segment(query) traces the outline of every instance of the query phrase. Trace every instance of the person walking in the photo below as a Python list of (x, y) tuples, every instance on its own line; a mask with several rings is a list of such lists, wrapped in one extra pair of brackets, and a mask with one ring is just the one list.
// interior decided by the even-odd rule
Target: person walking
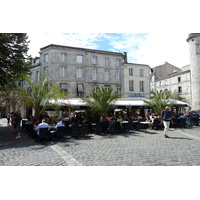
[(10, 113), (8, 113), (7, 116), (7, 124), (9, 127), (10, 123)]
[(171, 112), (170, 110), (169, 112), (169, 107), (167, 106), (166, 105), (165, 110), (162, 111), (161, 117), (164, 127), (164, 137), (166, 138), (170, 138), (168, 135), (170, 125), (171, 117), (172, 119)]

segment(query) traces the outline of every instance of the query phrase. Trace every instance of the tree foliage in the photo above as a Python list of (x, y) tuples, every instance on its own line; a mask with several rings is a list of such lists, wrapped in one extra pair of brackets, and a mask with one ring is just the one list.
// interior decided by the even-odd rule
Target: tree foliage
[(50, 102), (50, 100), (54, 99), (55, 100), (59, 98), (67, 98), (67, 93), (64, 91), (60, 89), (60, 87), (54, 85), (50, 82), (47, 80), (47, 76), (44, 76), (41, 81), (34, 83), (31, 79), (27, 77), (26, 80), (28, 84), (28, 88), (19, 88), (17, 92), (18, 94), (18, 101), (20, 102), (24, 102), (27, 108), (33, 108), (35, 111), (35, 118), (39, 120), (39, 116), (42, 115), (47, 108), (47, 107), (51, 105)]
[(1, 91), (5, 90), (5, 86), (9, 84), (13, 84), (14, 81), (19, 80), (26, 74), (29, 72), (30, 60), (31, 60), (30, 56), (27, 55), (28, 49), (28, 43), (29, 43), (27, 35), (24, 33), (0, 33), (0, 85)]
[(156, 112), (159, 114), (160, 114), (165, 107), (167, 105), (172, 107), (173, 106), (172, 99), (179, 100), (184, 100), (184, 98), (180, 97), (179, 93), (176, 91), (173, 92), (167, 89), (164, 90), (160, 92), (156, 90), (157, 91), (152, 91), (149, 100), (143, 101), (146, 103)]
[(113, 104), (115, 100), (116, 100), (121, 96), (116, 95), (112, 95), (113, 88), (109, 88), (107, 91), (105, 88), (101, 87), (97, 89), (97, 92), (93, 91), (91, 93), (89, 98), (82, 98), (87, 104), (91, 108), (93, 115), (94, 115), (102, 116), (104, 119), (112, 107)]

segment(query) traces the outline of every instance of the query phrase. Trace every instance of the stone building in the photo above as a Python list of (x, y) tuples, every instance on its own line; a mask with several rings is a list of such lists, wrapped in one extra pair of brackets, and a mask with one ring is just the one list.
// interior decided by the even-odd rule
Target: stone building
[(187, 39), (187, 41), (189, 44), (190, 59), (191, 77), (191, 101), (192, 109), (196, 109), (200, 110), (200, 33), (190, 33)]
[(124, 65), (123, 63), (124, 69), (124, 98), (149, 98), (150, 94), (150, 67), (149, 65), (130, 63), (125, 63)]
[(79, 96), (89, 97), (91, 90), (97, 90), (97, 86), (98, 87), (102, 86), (106, 88), (113, 88), (116, 94), (123, 94), (124, 90), (123, 85), (124, 80), (123, 77), (123, 64), (127, 62), (127, 56), (126, 52), (123, 54), (121, 53), (105, 51), (80, 48), (66, 46), (56, 45), (51, 44), (47, 46), (40, 49), (40, 58), (35, 58), (33, 61), (33, 65), (31, 70), (32, 74), (32, 80), (38, 81), (44, 73), (49, 73), (48, 79), (59, 86), (64, 90), (68, 92), (70, 98), (74, 98)]
[(182, 68), (183, 71), (179, 72), (175, 72), (164, 77), (158, 79), (154, 81), (154, 87), (155, 85), (154, 91), (155, 89), (158, 91), (162, 91), (165, 89), (167, 89), (173, 92), (173, 91), (177, 91), (180, 95), (182, 97), (183, 97), (190, 107), (191, 105), (191, 85), (190, 68), (189, 70), (187, 65), (187, 68), (185, 67)]
[(150, 86), (151, 90), (157, 90), (155, 83), (157, 80), (167, 76), (175, 72), (179, 72), (183, 71), (179, 68), (169, 63), (165, 62), (164, 64), (154, 67), (151, 70), (151, 75)]

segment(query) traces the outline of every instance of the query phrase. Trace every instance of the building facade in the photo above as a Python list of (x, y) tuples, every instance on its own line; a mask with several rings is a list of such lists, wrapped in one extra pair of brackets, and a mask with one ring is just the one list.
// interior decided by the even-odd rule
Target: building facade
[(149, 65), (130, 63), (125, 63), (124, 66), (124, 98), (149, 98), (150, 94), (150, 67)]
[(156, 85), (157, 84), (155, 84), (157, 80), (167, 76), (176, 72), (180, 72), (183, 71), (179, 68), (169, 63), (165, 62), (164, 64), (157, 66), (151, 69), (151, 71), (150, 86), (151, 90), (157, 90)]
[(113, 88), (115, 93), (121, 95), (124, 93), (123, 65), (127, 60), (127, 56), (126, 54), (104, 51), (72, 47), (57, 45), (50, 45), (40, 49), (40, 58), (33, 59), (33, 65), (31, 70), (32, 74), (32, 79), (37, 81), (47, 72), (49, 80), (55, 84), (60, 86), (64, 90), (68, 92), (70, 98), (74, 98), (80, 96), (89, 97), (91, 90), (97, 90), (97, 88), (102, 86), (105, 88)]
[(166, 89), (167, 89), (173, 92), (173, 91), (177, 91), (181, 97), (185, 99), (189, 106), (191, 106), (191, 82), (190, 69), (185, 70), (185, 68), (183, 68), (183, 71), (179, 72), (175, 72), (159, 79), (155, 80), (154, 85), (156, 87), (151, 89), (156, 90), (160, 92)]
[(80, 48), (56, 45), (50, 45), (40, 49), (40, 57), (36, 57), (33, 61), (31, 70), (32, 74), (32, 79), (38, 82), (45, 73), (48, 73), (48, 77), (50, 81), (60, 86), (64, 90), (68, 92), (70, 98), (75, 98), (79, 96), (89, 97), (90, 93), (92, 90), (96, 91), (98, 87), (113, 88), (113, 93), (120, 95), (124, 98), (148, 98), (150, 94), (150, 66), (148, 65), (129, 63), (127, 61), (127, 55), (125, 51), (124, 54), (120, 53), (105, 51)]

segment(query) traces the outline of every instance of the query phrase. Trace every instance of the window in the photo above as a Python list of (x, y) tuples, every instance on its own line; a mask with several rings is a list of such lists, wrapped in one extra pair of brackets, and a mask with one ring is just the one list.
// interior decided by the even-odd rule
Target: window
[(105, 65), (108, 66), (109, 66), (109, 58), (105, 58)]
[(23, 85), (23, 81), (18, 81), (18, 87), (22, 87)]
[(129, 75), (131, 75), (132, 77), (133, 73), (133, 68), (129, 68)]
[(116, 82), (121, 82), (121, 70), (117, 70), (116, 78)]
[(196, 45), (196, 54), (200, 54), (200, 44), (198, 42)]
[(140, 76), (144, 76), (144, 70), (142, 69), (140, 69)]
[(44, 54), (44, 62), (48, 62), (48, 54)]
[(77, 55), (76, 58), (76, 62), (79, 63), (83, 63), (83, 56), (81, 55)]
[(65, 67), (61, 66), (60, 69), (60, 77), (65, 77)]
[(181, 93), (182, 93), (182, 87), (178, 87), (178, 92)]
[(43, 67), (43, 71), (45, 75), (48, 71), (48, 67)]
[(105, 70), (105, 81), (108, 82), (109, 80), (109, 70)]
[(134, 82), (133, 80), (129, 80), (129, 91), (134, 91), (134, 84), (133, 86)]
[(97, 65), (97, 56), (93, 56), (92, 60), (92, 64)]
[(76, 71), (76, 77), (79, 78), (83, 78), (83, 69), (81, 68), (77, 68)]
[(121, 60), (120, 59), (116, 59), (116, 65), (117, 67), (121, 66)]
[(93, 69), (92, 72), (92, 79), (93, 81), (97, 81), (97, 69)]
[(60, 83), (60, 88), (63, 90), (67, 91), (67, 83)]
[(61, 53), (61, 60), (62, 62), (66, 62), (67, 60), (67, 54), (65, 53)]
[(83, 97), (84, 93), (83, 84), (78, 84), (77, 87), (77, 96), (79, 96)]
[(39, 80), (39, 71), (36, 71), (35, 81), (38, 82)]
[(144, 92), (144, 81), (140, 81), (139, 83), (140, 87), (140, 92)]
[(181, 77), (178, 77), (178, 83), (182, 82), (181, 81)]
[(104, 87), (107, 92), (108, 92), (108, 91), (110, 87), (109, 85), (105, 85)]
[(93, 86), (93, 91), (96, 92), (97, 92), (98, 86)]
[(115, 88), (117, 89), (116, 93), (117, 95), (121, 95), (121, 87), (119, 87)]

